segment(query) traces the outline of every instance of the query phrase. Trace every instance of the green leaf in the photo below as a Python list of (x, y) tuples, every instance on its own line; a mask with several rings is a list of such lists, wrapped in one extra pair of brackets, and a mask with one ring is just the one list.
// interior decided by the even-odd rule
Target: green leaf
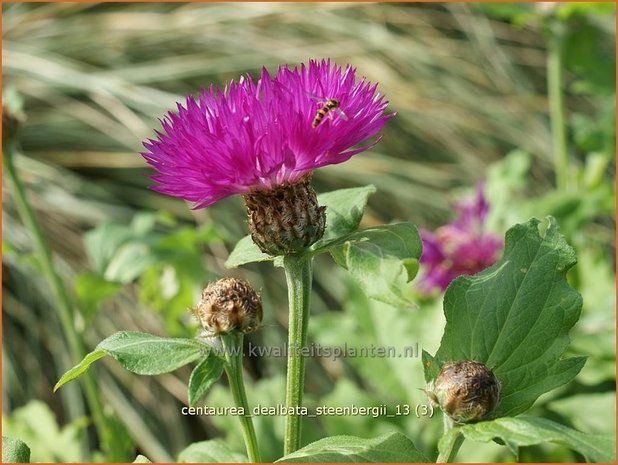
[(114, 296), (121, 289), (122, 285), (118, 283), (108, 281), (98, 274), (89, 272), (77, 274), (74, 284), (74, 291), (80, 303), (80, 308), (87, 321), (90, 321), (95, 315), (101, 303), (107, 299)]
[(374, 185), (369, 185), (358, 188), (351, 188), (338, 190), (318, 195), (318, 203), (322, 206), (326, 206), (326, 226), (324, 236), (311, 247), (315, 255), (327, 250), (329, 245), (335, 242), (341, 238), (357, 230), (359, 226), (369, 197), (377, 191)]
[(234, 268), (249, 263), (267, 261), (273, 260), (273, 257), (267, 254), (263, 253), (253, 241), (250, 235), (249, 235), (242, 238), (236, 245), (225, 262), (225, 266), (228, 268)]
[(208, 356), (197, 365), (190, 377), (188, 389), (188, 400), (190, 406), (195, 406), (200, 399), (205, 395), (213, 384), (220, 378), (224, 368), (224, 361), (213, 352), (210, 352)]
[(129, 283), (138, 277), (149, 267), (157, 263), (159, 258), (153, 251), (151, 239), (134, 239), (129, 242), (122, 244), (111, 258), (104, 272), (104, 278), (109, 281), (114, 281), (122, 283)]
[(474, 276), (462, 276), (451, 283), (444, 296), (444, 311), (447, 321), (440, 347), (434, 359), (428, 354), (423, 354), (426, 380), (433, 379), (443, 363), (450, 361), (475, 360), (488, 364), (502, 384), (501, 401), (494, 416), (514, 416), (528, 409), (540, 395), (572, 380), (585, 364), (585, 358), (579, 357), (563, 359), (562, 356), (569, 343), (568, 333), (579, 317), (582, 304), (581, 296), (566, 282), (566, 273), (576, 262), (575, 253), (559, 232), (554, 219), (550, 217), (548, 227), (543, 237), (539, 231), (539, 220), (533, 219), (524, 224), (516, 225), (507, 232), (504, 256), (497, 264)]
[(276, 463), (295, 462), (299, 463), (316, 462), (380, 462), (391, 463), (428, 462), (427, 458), (421, 453), (407, 437), (400, 433), (388, 433), (372, 439), (365, 439), (352, 436), (337, 436), (324, 438), (306, 446), (276, 461)]
[(54, 392), (65, 384), (77, 378), (87, 371), (91, 364), (98, 360), (106, 355), (106, 351), (99, 349), (93, 351), (86, 355), (82, 361), (77, 365), (62, 375), (62, 376), (56, 384), (53, 390)]
[(455, 427), (451, 430), (440, 440), (438, 447), (440, 454), (447, 450), (458, 435), (463, 434), (466, 439), (479, 442), (488, 442), (497, 438), (516, 446), (529, 446), (546, 442), (556, 443), (577, 451), (584, 455), (588, 461), (614, 463), (615, 459), (615, 438), (611, 436), (603, 436), (583, 433), (546, 419), (528, 416), (521, 416), (514, 418), (503, 418)]
[(2, 463), (30, 463), (30, 449), (25, 443), (18, 439), (2, 436)]
[[(376, 189), (372, 184), (366, 187), (343, 189), (318, 195), (318, 204), (326, 207), (326, 226), (324, 236), (311, 247), (312, 253), (316, 255), (327, 250), (328, 246), (348, 234), (357, 230), (359, 225), (369, 196), (374, 193)], [(274, 260), (274, 257), (264, 253), (254, 244), (250, 236), (245, 236), (238, 242), (225, 263), (225, 267), (232, 268), (249, 263)]]
[(154, 375), (170, 372), (195, 360), (206, 355), (209, 347), (194, 339), (172, 338), (165, 338), (145, 333), (123, 331), (115, 334), (101, 342), (97, 347), (103, 350), (122, 364), (124, 368), (141, 375)]
[(414, 278), (418, 270), (418, 261), (422, 252), (422, 243), (416, 227), (410, 223), (398, 223), (376, 227), (356, 232), (344, 237), (340, 246), (331, 246), (330, 252), (337, 263), (349, 271), (355, 280), (371, 298), (396, 306), (409, 306), (410, 302), (406, 294), (407, 283)]
[[(616, 436), (616, 429), (615, 416), (608, 413), (616, 411), (616, 395), (615, 391), (610, 391), (606, 392), (582, 393), (560, 398), (543, 406), (547, 409), (558, 414), (572, 427), (579, 430), (597, 434)], [(582, 414), (585, 408), (585, 415)]]
[(2, 422), (3, 434), (9, 437), (19, 438), (29, 446), (31, 452), (29, 461), (33, 463), (43, 462), (48, 463), (71, 463), (83, 461), (83, 452), (81, 448), (80, 439), (84, 435), (89, 423), (89, 419), (85, 417), (78, 417), (67, 423), (65, 419), (60, 427), (55, 414), (47, 404), (38, 400), (31, 400), (26, 404), (14, 410), (9, 414), (3, 415)]
[(86, 250), (94, 269), (101, 274), (105, 273), (107, 267), (119, 247), (131, 240), (133, 235), (131, 229), (125, 225), (110, 223), (105, 223), (84, 234), (84, 243)]
[(182, 463), (241, 463), (250, 462), (245, 455), (232, 451), (223, 440), (219, 439), (210, 440), (193, 443), (181, 452), (178, 457), (178, 461)]
[(95, 350), (89, 354), (76, 366), (63, 375), (54, 388), (54, 391), (63, 385), (84, 373), (93, 362), (101, 358), (107, 354), (116, 359), (124, 368), (135, 373), (143, 375), (154, 375), (170, 372), (199, 358), (205, 356), (208, 352), (208, 347), (197, 340), (177, 338), (163, 338), (145, 333), (123, 331), (114, 334), (100, 343)]

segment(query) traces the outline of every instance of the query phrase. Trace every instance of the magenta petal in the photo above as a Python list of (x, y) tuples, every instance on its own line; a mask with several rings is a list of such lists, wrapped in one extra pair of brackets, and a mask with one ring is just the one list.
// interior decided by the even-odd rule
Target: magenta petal
[(444, 291), (452, 280), (462, 275), (473, 275), (494, 264), (498, 259), (503, 246), (501, 238), (484, 230), (486, 217), (489, 211), (489, 206), (483, 192), (483, 183), (478, 183), (475, 197), (459, 200), (455, 206), (458, 216), (453, 222), (439, 228), (434, 233), (421, 230), (424, 251), (421, 261), (423, 273), (419, 282), (419, 291), (426, 293), (430, 293), (437, 289)]
[[(260, 189), (269, 189), (285, 183), (292, 183), (319, 167), (339, 163), (374, 146), (377, 141), (370, 141), (394, 114), (384, 114), (388, 102), (378, 95), (376, 86), (356, 77), (354, 69), (349, 66), (343, 69), (327, 60), (311, 61), (293, 69), (282, 65), (273, 77), (263, 68), (257, 81), (248, 76), (241, 77), (238, 82), (231, 82), (222, 90), (212, 86), (201, 91), (197, 98), (191, 96), (161, 120), (162, 132), (156, 132), (157, 138), (145, 141), (142, 156), (158, 174), (151, 178), (159, 184), (153, 190), (193, 202), (196, 208), (206, 207), (225, 197)], [(330, 98), (340, 101), (340, 108), (329, 112), (315, 129), (311, 125), (318, 111)]]

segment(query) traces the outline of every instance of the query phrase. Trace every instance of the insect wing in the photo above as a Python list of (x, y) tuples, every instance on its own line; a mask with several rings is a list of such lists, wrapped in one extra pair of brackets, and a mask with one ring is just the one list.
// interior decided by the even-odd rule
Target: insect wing
[(347, 115), (345, 113), (341, 108), (337, 107), (336, 109), (335, 107), (332, 111), (337, 113), (339, 117), (345, 121), (348, 121), (349, 119)]

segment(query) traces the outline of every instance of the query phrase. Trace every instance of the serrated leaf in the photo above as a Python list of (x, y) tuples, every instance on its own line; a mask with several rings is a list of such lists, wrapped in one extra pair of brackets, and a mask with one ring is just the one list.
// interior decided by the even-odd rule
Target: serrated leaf
[(550, 218), (548, 227), (543, 237), (539, 231), (539, 221), (535, 219), (513, 227), (506, 234), (504, 257), (495, 265), (474, 276), (462, 276), (451, 283), (444, 296), (444, 311), (447, 321), (440, 347), (434, 358), (425, 353), (423, 359), (427, 380), (432, 379), (443, 363), (449, 361), (475, 360), (488, 364), (502, 384), (501, 401), (494, 416), (514, 416), (528, 409), (540, 395), (568, 382), (575, 377), (586, 361), (580, 357), (560, 359), (569, 343), (568, 332), (578, 319), (582, 304), (581, 296), (566, 282), (566, 273), (576, 262), (575, 253), (559, 232), (554, 219)]
[(30, 463), (30, 449), (25, 443), (18, 439), (2, 436), (2, 463)]
[(395, 463), (428, 462), (427, 458), (416, 448), (410, 439), (399, 432), (388, 433), (372, 439), (367, 439), (351, 436), (335, 436), (325, 438), (310, 444), (276, 461), (276, 463), (294, 462), (299, 463), (329, 462), (333, 463), (350, 462), (372, 462)]
[(92, 363), (106, 355), (110, 355), (128, 370), (141, 375), (154, 375), (170, 372), (208, 354), (208, 347), (197, 340), (177, 338), (164, 338), (145, 333), (123, 331), (114, 334), (103, 341), (76, 366), (63, 375), (54, 388), (54, 391), (63, 385), (84, 373)]
[[(311, 247), (312, 254), (316, 255), (327, 250), (328, 246), (342, 237), (357, 230), (361, 220), (369, 196), (375, 192), (375, 188), (372, 184), (366, 187), (343, 189), (318, 195), (318, 204), (326, 207), (326, 226), (324, 236)], [(255, 245), (250, 236), (245, 236), (238, 242), (225, 263), (225, 267), (232, 268), (248, 263), (268, 261), (276, 258), (264, 253)]]
[(181, 452), (178, 457), (178, 461), (182, 463), (244, 463), (249, 461), (245, 455), (232, 451), (223, 440), (219, 439), (210, 440), (193, 443)]
[(503, 418), (455, 427), (446, 434), (440, 441), (438, 447), (441, 454), (450, 448), (452, 443), (459, 434), (463, 434), (466, 439), (479, 442), (488, 442), (497, 438), (516, 446), (529, 446), (546, 442), (556, 443), (579, 452), (586, 457), (587, 461), (615, 463), (615, 439), (611, 436), (603, 436), (583, 433), (546, 419), (528, 416), (521, 416), (514, 418)]
[(416, 227), (410, 223), (398, 223), (376, 227), (356, 232), (344, 237), (342, 245), (331, 246), (330, 252), (336, 262), (341, 266), (347, 269), (366, 293), (370, 297), (385, 303), (397, 306), (408, 306), (412, 304), (406, 294), (407, 285), (415, 276), (418, 270), (418, 261), (422, 252), (422, 243)]
[(197, 365), (190, 377), (188, 389), (188, 400), (190, 406), (195, 406), (199, 401), (208, 391), (213, 384), (220, 378), (224, 368), (224, 361), (213, 352), (210, 352), (208, 356)]

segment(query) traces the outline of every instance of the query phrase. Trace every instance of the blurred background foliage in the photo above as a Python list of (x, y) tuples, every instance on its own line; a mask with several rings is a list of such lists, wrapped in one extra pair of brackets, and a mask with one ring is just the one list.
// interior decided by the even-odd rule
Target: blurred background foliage
[[(359, 73), (378, 83), (398, 115), (384, 130), (384, 140), (371, 152), (315, 173), (318, 192), (372, 183), (378, 186), (364, 217), (364, 226), (406, 219), (430, 230), (452, 219), (451, 201), (484, 178), (491, 207), (490, 228), (501, 235), (513, 223), (552, 214), (577, 251), (579, 262), (569, 279), (585, 298), (582, 319), (572, 332), (571, 352), (590, 357), (576, 381), (539, 399), (533, 412), (590, 433), (615, 433), (615, 7), (614, 3), (524, 4), (400, 4), (170, 3), (48, 4), (4, 3), (3, 8), (3, 88), (21, 94), (27, 119), (19, 136), (18, 172), (75, 305), (74, 325), (89, 349), (117, 330), (138, 330), (163, 335), (194, 337), (198, 328), (189, 311), (208, 281), (227, 274), (244, 277), (262, 292), (266, 312), (264, 327), (248, 339), (254, 344), (283, 346), (288, 316), (283, 272), (265, 263), (229, 271), (222, 265), (236, 241), (247, 232), (241, 199), (229, 198), (206, 210), (192, 211), (185, 203), (149, 191), (148, 169), (139, 154), (142, 140), (153, 136), (159, 118), (185, 96), (211, 84), (223, 85), (243, 73), (324, 57), (357, 66)], [(30, 444), (34, 461), (104, 460), (77, 382), (51, 394), (59, 375), (73, 364), (38, 257), (32, 253), (31, 237), (16, 213), (11, 185), (3, 183), (3, 431)], [(179, 413), (186, 400), (189, 367), (168, 375), (142, 378), (124, 371), (112, 359), (92, 368), (107, 414), (116, 418), (129, 462), (138, 450), (152, 460), (171, 461), (192, 442), (221, 436), (232, 450), (244, 451), (235, 417), (185, 417)], [(394, 308), (368, 300), (324, 255), (316, 263), (310, 339), (324, 345), (413, 345), (434, 352), (442, 333), (441, 295), (419, 298), (419, 308)], [(425, 404), (421, 359), (370, 359), (310, 359), (306, 384), (309, 405)], [(368, 437), (396, 429), (405, 433), (432, 458), (442, 428), (438, 415), (432, 419), (404, 418), (325, 417), (306, 421), (304, 443), (326, 435), (349, 434)], [(547, 45), (558, 36), (563, 59), (565, 116), (569, 163), (566, 188), (556, 189), (547, 86)], [(247, 359), (249, 402), (271, 405), (283, 402), (285, 359), (257, 357)], [(282, 417), (257, 417), (256, 422), (266, 461), (281, 456)], [(494, 444), (464, 444), (459, 457), (472, 461), (514, 460), (508, 449)], [(520, 461), (576, 461), (582, 458), (564, 448), (539, 446), (521, 450)], [(210, 405), (232, 405), (223, 380), (206, 398)]]

